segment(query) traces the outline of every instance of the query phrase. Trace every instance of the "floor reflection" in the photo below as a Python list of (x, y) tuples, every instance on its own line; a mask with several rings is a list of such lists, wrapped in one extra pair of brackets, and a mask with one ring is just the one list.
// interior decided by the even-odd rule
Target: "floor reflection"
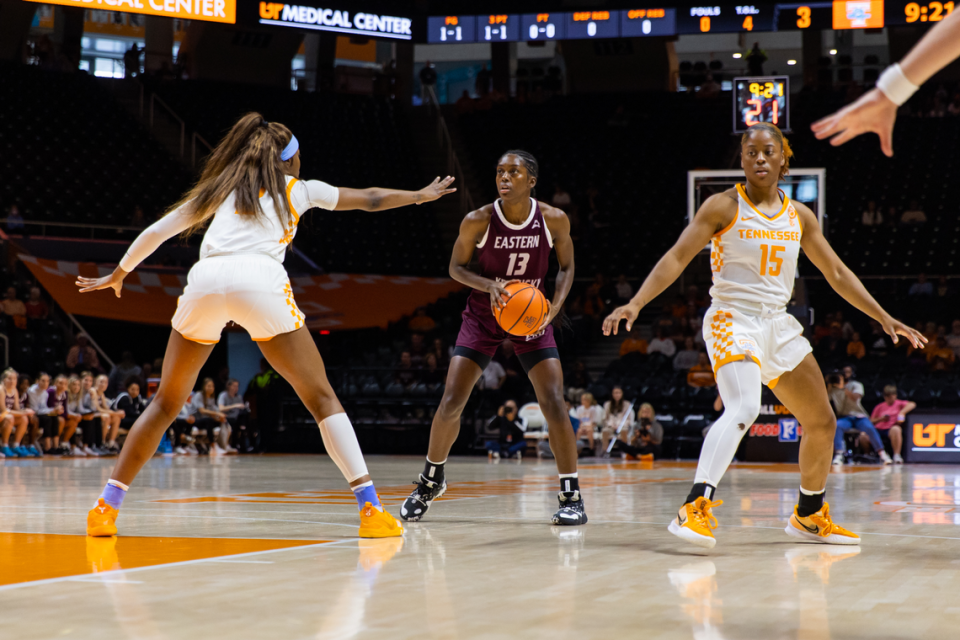
[(711, 560), (688, 564), (676, 569), (669, 570), (668, 575), (670, 582), (685, 601), (681, 609), (693, 622), (693, 636), (695, 640), (723, 640), (723, 636), (718, 627), (723, 623), (722, 610), (722, 602), (717, 596), (718, 587), (716, 577), (716, 567)]

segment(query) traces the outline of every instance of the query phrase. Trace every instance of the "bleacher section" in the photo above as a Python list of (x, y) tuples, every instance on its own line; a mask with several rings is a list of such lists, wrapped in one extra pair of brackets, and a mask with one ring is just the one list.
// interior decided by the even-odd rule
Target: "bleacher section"
[(148, 221), (178, 199), (189, 183), (189, 174), (176, 162), (86, 74), (43, 71), (35, 67), (0, 66), (0, 209), (4, 216), (11, 205), (16, 204), (27, 221), (63, 222), (128, 225), (137, 204), (145, 211)]
[[(154, 86), (159, 95), (213, 145), (236, 120), (249, 111), (259, 111), (266, 119), (281, 122), (290, 127), (301, 143), (302, 178), (323, 180), (334, 185), (358, 188), (376, 186), (419, 190), (441, 169), (435, 169), (428, 179), (420, 166), (403, 114), (392, 100), (342, 94), (293, 92), (275, 89), (252, 90), (250, 86), (193, 81)], [(346, 212), (342, 213), (314, 211), (301, 222), (297, 245), (328, 272), (393, 273), (412, 275), (445, 275), (450, 249), (441, 247), (430, 208), (411, 207), (383, 213)]]

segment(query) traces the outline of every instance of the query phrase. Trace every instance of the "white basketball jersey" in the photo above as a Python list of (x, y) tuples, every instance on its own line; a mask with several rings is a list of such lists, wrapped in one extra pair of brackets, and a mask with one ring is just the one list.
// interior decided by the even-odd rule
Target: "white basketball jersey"
[(714, 284), (709, 292), (714, 302), (734, 306), (739, 302), (781, 309), (785, 308), (792, 296), (802, 233), (802, 226), (794, 207), (781, 190), (783, 204), (779, 213), (771, 217), (763, 213), (750, 202), (742, 185), (737, 184), (738, 212), (732, 223), (713, 237), (711, 243), (711, 266)]

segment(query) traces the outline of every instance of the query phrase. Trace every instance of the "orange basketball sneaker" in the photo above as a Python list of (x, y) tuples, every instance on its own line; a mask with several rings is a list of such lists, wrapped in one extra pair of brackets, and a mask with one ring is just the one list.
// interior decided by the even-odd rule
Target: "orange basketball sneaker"
[(361, 525), (359, 529), (359, 537), (364, 538), (384, 538), (402, 536), (404, 531), (403, 527), (393, 516), (386, 512), (373, 507), (370, 502), (366, 502), (364, 506), (360, 511)]
[(119, 514), (118, 510), (105, 503), (104, 499), (101, 496), (98, 500), (97, 505), (89, 511), (87, 521), (87, 528), (86, 532), (88, 536), (102, 537), (113, 536), (117, 534), (116, 520)]
[(825, 544), (852, 545), (857, 545), (861, 542), (859, 536), (832, 522), (829, 513), (829, 504), (825, 502), (818, 512), (802, 518), (797, 515), (797, 506), (789, 519), (785, 530), (788, 535), (807, 541)]
[(680, 510), (677, 517), (670, 523), (668, 530), (673, 534), (695, 545), (706, 548), (714, 548), (716, 540), (712, 532), (718, 525), (717, 519), (712, 515), (712, 508), (723, 504), (722, 500), (713, 502), (701, 496), (692, 503), (686, 503)]

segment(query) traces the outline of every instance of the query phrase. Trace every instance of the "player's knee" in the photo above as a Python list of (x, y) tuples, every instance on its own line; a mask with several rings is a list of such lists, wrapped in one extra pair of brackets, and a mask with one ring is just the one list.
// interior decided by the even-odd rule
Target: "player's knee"
[(442, 398), (437, 410), (436, 414), (439, 419), (445, 421), (455, 420), (459, 419), (465, 405), (464, 401), (452, 394), (445, 393)]
[(760, 404), (759, 397), (756, 401), (752, 400), (743, 400), (735, 406), (730, 406), (728, 409), (732, 415), (734, 424), (742, 424), (749, 426), (755, 422), (760, 412)]
[(542, 397), (538, 399), (540, 408), (545, 418), (549, 421), (561, 421), (567, 413), (566, 405), (561, 392), (558, 389), (557, 391), (549, 392)]

